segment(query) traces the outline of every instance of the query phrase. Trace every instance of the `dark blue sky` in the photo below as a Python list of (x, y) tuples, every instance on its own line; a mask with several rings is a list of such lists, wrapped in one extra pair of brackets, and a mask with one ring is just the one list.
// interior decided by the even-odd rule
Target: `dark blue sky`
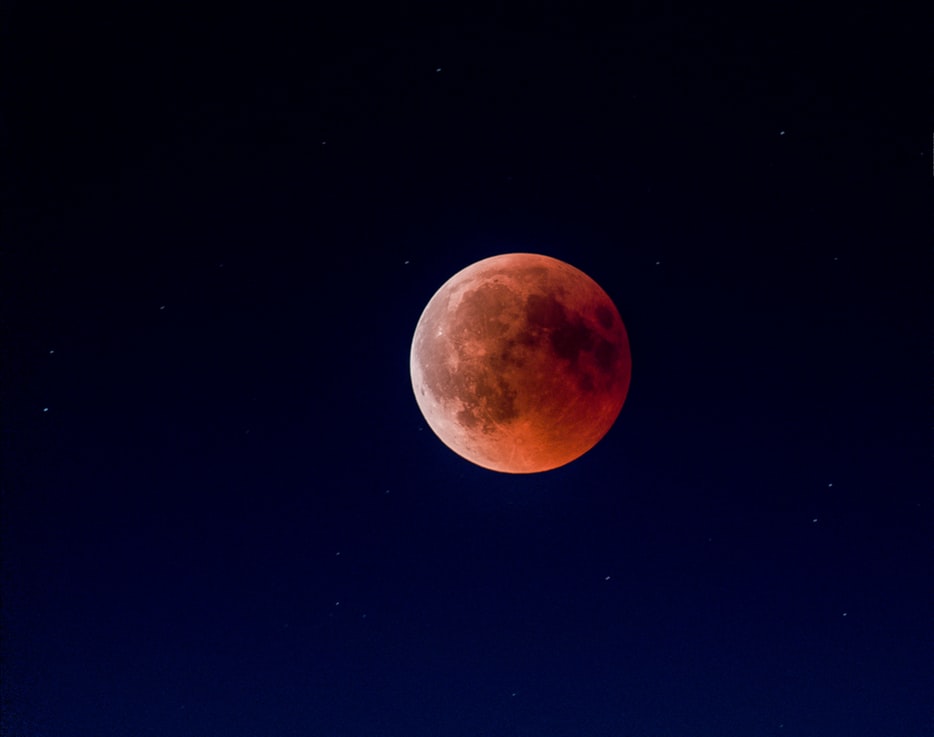
[[(852, 7), (840, 13), (793, 4), (745, 10), (632, 2), (607, 12), (542, 3), (419, 8), (200, 5), (12, 7), (5, 12), (2, 243), (3, 735), (327, 736), (332, 737), (924, 737), (932, 730), (930, 114), (919, 103), (923, 19)], [(628, 328), (634, 362), (630, 394), (615, 427), (587, 456), (551, 473), (515, 477), (478, 469), (446, 449), (422, 420), (408, 380), (409, 343), (421, 310), (444, 281), (471, 262), (505, 251), (539, 251), (582, 268), (612, 296)]]

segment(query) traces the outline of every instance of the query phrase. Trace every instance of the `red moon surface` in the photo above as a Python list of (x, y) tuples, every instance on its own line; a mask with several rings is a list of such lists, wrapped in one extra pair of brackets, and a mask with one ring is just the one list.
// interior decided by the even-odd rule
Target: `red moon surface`
[(604, 290), (585, 273), (560, 260), (530, 252), (494, 256), (468, 266), (443, 284), (425, 308), (416, 327), (410, 354), (410, 373), (417, 402), (432, 431), (454, 452), (481, 467), (505, 473), (534, 473), (561, 467), (586, 453), (609, 431), (623, 406), (631, 379), (631, 357), (626, 329), (614, 304)]

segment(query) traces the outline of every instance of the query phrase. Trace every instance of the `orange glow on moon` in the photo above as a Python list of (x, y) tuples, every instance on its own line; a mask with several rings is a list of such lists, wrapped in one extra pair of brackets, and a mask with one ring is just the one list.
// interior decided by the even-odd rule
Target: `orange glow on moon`
[(626, 329), (613, 302), (596, 282), (579, 270), (559, 260), (538, 254), (516, 253), (491, 257), (470, 265), (450, 278), (429, 301), (417, 324), (411, 348), (410, 373), (417, 402), (432, 431), (455, 453), (484, 468), (507, 473), (533, 473), (561, 467), (589, 451), (612, 427), (625, 401), (631, 374), (631, 357)]

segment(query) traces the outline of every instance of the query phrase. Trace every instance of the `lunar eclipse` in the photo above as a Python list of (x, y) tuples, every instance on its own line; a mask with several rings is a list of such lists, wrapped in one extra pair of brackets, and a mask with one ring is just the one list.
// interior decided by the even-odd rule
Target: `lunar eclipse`
[(539, 254), (511, 253), (480, 260), (455, 274), (434, 294), (421, 315), (414, 334), (410, 357), (410, 374), (417, 403), (433, 432), (453, 451), (480, 467), (507, 473), (534, 473), (553, 469), (574, 461), (595, 446), (613, 425), (625, 401), (631, 377), (631, 358), (626, 328), (612, 300), (600, 286), (585, 273), (562, 261)]

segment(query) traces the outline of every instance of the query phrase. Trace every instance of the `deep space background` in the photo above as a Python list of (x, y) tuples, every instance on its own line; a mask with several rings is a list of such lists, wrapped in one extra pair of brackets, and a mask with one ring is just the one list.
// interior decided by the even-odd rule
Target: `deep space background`
[[(6, 3), (0, 17), (2, 355), (2, 735), (12, 737), (289, 737), (930, 737), (934, 734), (932, 626), (932, 394), (930, 13), (912, 5), (632, 3)], [(535, 251), (562, 259), (590, 274), (613, 298), (628, 328), (634, 367), (629, 397), (614, 428), (590, 453), (557, 471), (521, 477), (482, 470), (448, 451), (422, 420), (408, 380), (409, 341), (424, 305), (447, 278), (476, 260), (507, 251)]]

